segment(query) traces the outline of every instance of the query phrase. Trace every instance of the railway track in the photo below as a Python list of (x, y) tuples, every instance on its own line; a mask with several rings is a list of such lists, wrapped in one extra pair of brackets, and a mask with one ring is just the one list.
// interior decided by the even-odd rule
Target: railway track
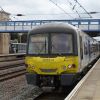
[(25, 69), (21, 69), (23, 70), (16, 71), (9, 73), (1, 75), (0, 76), (0, 82), (3, 81), (13, 78), (18, 76), (23, 75), (27, 72), (26, 71)]
[(22, 59), (16, 59), (14, 60), (9, 60), (9, 62), (6, 61), (8, 60), (1, 62), (0, 63), (0, 82), (3, 81), (13, 78), (18, 76), (23, 75), (26, 73), (25, 65), (24, 64), (24, 60)]
[(63, 93), (53, 92), (46, 92), (48, 93), (45, 92), (43, 93), (33, 100), (64, 100), (64, 99), (68, 94), (69, 93), (65, 93), (61, 92)]
[(38, 97), (35, 99), (33, 100), (64, 100), (64, 98), (65, 98), (67, 94), (63, 93), (55, 93), (51, 92), (53, 93), (49, 92), (51, 93), (47, 92), (49, 93), (43, 93)]
[(24, 60), (16, 60), (7, 62), (6, 61), (4, 62), (0, 62), (0, 70), (10, 69), (11, 68), (20, 66), (24, 65)]
[(3, 55), (5, 54), (1, 55), (0, 56), (0, 62), (4, 62), (7, 61), (5, 62), (10, 61), (21, 60), (25, 58), (25, 54), (21, 54), (23, 53), (19, 54), (9, 54)]
[(55, 90), (51, 88), (52, 89), (48, 89), (48, 88), (44, 90), (43, 88), (43, 92), (33, 100), (64, 100), (65, 97), (70, 93), (73, 88), (74, 87), (68, 88), (70, 87), (66, 87), (65, 86), (66, 90), (63, 89)]

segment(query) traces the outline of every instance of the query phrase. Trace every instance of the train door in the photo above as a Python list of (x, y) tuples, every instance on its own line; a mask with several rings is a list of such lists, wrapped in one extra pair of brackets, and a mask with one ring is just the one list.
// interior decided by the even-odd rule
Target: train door
[(83, 60), (83, 43), (82, 36), (78, 36), (81, 38), (79, 38), (80, 46), (80, 68), (82, 69), (84, 61)]
[(90, 40), (88, 40), (88, 46), (89, 58), (89, 62), (92, 60), (90, 59), (91, 57), (90, 45)]
[(85, 36), (84, 41), (84, 66), (86, 66), (89, 62), (89, 47), (88, 42), (88, 38), (89, 37)]

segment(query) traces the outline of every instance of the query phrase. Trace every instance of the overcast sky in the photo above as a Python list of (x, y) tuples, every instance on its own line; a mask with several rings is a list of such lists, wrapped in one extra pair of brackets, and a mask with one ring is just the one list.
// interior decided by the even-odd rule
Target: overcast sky
[[(7, 12), (11, 14), (12, 20), (24, 20), (28, 19), (32, 20), (39, 19), (69, 19), (80, 18), (78, 17), (83, 18), (83, 17), (87, 18), (90, 16), (86, 14), (83, 13), (87, 13), (73, 0), (52, 0), (54, 3), (53, 3), (49, 0), (3, 0), (0, 2), (0, 6)], [(89, 12), (96, 12), (94, 11), (99, 12), (100, 10), (100, 1), (98, 0), (78, 0), (79, 3)], [(100, 13), (96, 14), (92, 14), (91, 16), (94, 18), (100, 18)], [(16, 16), (16, 14), (22, 14), (26, 16)], [(55, 3), (57, 4), (57, 6), (54, 4)], [(73, 10), (74, 5), (75, 7)], [(79, 14), (80, 13), (82, 14)]]

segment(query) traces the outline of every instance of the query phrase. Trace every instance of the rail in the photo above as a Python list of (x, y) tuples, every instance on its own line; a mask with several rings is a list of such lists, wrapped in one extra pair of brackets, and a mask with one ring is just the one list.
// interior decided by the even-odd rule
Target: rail
[(26, 54), (24, 53), (17, 53), (13, 54), (0, 54), (0, 57), (4, 57), (13, 56), (24, 56)]
[(24, 60), (14, 60), (16, 61), (12, 61), (6, 62), (7, 61), (3, 62), (5, 61), (1, 62), (0, 63), (0, 82), (6, 80), (10, 79), (14, 77), (21, 76), (19, 75), (24, 75), (26, 73), (26, 69), (24, 64)]
[(24, 59), (26, 53), (17, 53), (15, 54), (1, 54), (0, 57), (0, 62), (5, 61), (7, 61), (19, 59)]

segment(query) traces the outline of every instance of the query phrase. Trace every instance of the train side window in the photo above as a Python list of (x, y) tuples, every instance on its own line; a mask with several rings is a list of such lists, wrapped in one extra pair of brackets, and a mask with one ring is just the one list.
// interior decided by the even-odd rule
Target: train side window
[(89, 53), (89, 58), (91, 54), (90, 44), (90, 41), (88, 39), (88, 43)]
[(83, 58), (83, 46), (82, 41), (82, 37), (80, 35), (80, 54), (82, 60)]
[(87, 38), (85, 38), (84, 45), (84, 54), (87, 55), (89, 54), (89, 49), (88, 42)]
[(87, 47), (87, 43), (84, 43), (84, 54), (87, 55), (88, 53)]

